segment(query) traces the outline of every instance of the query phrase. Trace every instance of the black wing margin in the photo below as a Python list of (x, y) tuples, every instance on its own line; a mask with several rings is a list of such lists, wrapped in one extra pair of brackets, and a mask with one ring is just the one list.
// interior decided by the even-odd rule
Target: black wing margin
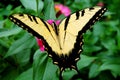
[(51, 52), (56, 53), (60, 53), (60, 50), (58, 44), (59, 46), (58, 41), (58, 40), (56, 36), (57, 36), (52, 26), (43, 20), (37, 17), (26, 14), (14, 14), (10, 16), (9, 15), (9, 19), (22, 28), (26, 30), (30, 33), (37, 37), (38, 38), (43, 40), (44, 41), (44, 45), (47, 51), (52, 53), (50, 55), (53, 53)]

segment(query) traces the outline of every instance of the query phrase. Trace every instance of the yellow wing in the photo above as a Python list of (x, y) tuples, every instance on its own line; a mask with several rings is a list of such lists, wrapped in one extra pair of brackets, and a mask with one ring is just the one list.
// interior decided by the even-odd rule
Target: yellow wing
[(52, 50), (53, 51), (56, 53), (60, 54), (62, 52), (60, 50), (58, 41), (57, 36), (53, 27), (54, 26), (49, 25), (48, 23), (37, 17), (26, 14), (16, 14), (12, 15), (9, 17), (11, 21), (12, 21), (24, 29), (28, 30), (28, 32), (29, 32), (36, 36), (36, 37), (44, 39), (44, 41), (47, 43), (44, 45), (49, 46), (50, 46), (50, 47)]
[(43, 39), (45, 43), (45, 47), (48, 48), (48, 52), (52, 58), (54, 63), (58, 65), (59, 66), (61, 71), (60, 72), (60, 77), (62, 73), (62, 71), (66, 68), (72, 68), (79, 72), (76, 66), (76, 64), (79, 59), (79, 55), (82, 50), (82, 35), (85, 31), (89, 29), (91, 25), (92, 25), (103, 15), (106, 10), (107, 9), (103, 7), (99, 7), (95, 6), (97, 7), (89, 8), (85, 9), (72, 14), (64, 19), (62, 21), (58, 27), (55, 24), (51, 26), (48, 23), (37, 17), (25, 14), (15, 14), (10, 16), (10, 20), (11, 20), (18, 25), (24, 29), (28, 30), (28, 32), (32, 33), (34, 35), (39, 38)]
[[(93, 22), (94, 23), (103, 15), (106, 10), (106, 8), (95, 6), (97, 7), (89, 8), (85, 9), (72, 14), (73, 15), (71, 15), (64, 19), (63, 20), (59, 26), (59, 33), (60, 45), (62, 49), (62, 54), (69, 55), (71, 51), (71, 53), (73, 53), (72, 50), (74, 49), (81, 48), (81, 45), (82, 43), (80, 39), (82, 37), (82, 33), (83, 33), (88, 29), (89, 29), (92, 24), (93, 26)], [(76, 53), (78, 51), (77, 49)]]
[[(78, 49), (79, 51), (78, 46), (81, 50), (82, 40), (81, 41), (82, 37), (82, 33), (83, 33), (88, 29), (89, 29), (91, 25), (99, 19), (106, 10), (106, 8), (100, 7), (96, 7), (98, 6), (91, 8), (89, 8), (85, 9), (72, 14), (73, 15), (71, 15), (64, 19), (63, 20), (58, 27), (59, 28), (57, 29), (54, 28), (58, 26), (56, 26), (52, 25), (52, 26), (48, 24), (48, 23), (37, 17), (26, 14), (15, 14), (10, 16), (10, 20), (11, 20), (18, 25), (23, 28), (27, 30), (34, 35), (39, 38), (45, 39), (43, 40), (46, 41), (46, 45), (45, 46), (49, 47), (54, 52), (59, 55), (69, 55), (72, 50), (74, 49)], [(59, 33), (57, 34), (56, 35), (56, 30)], [(77, 47), (75, 47), (76, 45)]]

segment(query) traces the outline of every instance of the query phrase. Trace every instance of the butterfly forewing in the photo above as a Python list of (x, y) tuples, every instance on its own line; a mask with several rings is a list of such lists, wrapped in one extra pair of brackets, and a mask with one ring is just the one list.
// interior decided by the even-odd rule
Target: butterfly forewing
[(78, 34), (81, 35), (83, 34), (79, 34), (81, 30), (82, 33), (86, 31), (86, 30), (90, 28), (90, 26), (100, 18), (104, 12), (105, 12), (106, 8), (104, 8), (96, 6), (97, 7), (89, 8), (85, 9), (72, 14), (72, 15), (69, 16), (63, 20), (59, 26), (59, 32), (60, 42), (62, 50), (63, 55), (64, 54), (68, 54), (69, 56), (69, 52), (73, 50), (71, 49), (74, 49), (74, 45), (76, 42), (77, 44), (76, 39), (81, 36), (78, 36)]
[(37, 17), (32, 16), (25, 14), (15, 14), (11, 16), (10, 17), (10, 18), (13, 22), (17, 24), (21, 27), (27, 30), (34, 35), (39, 38), (42, 38), (40, 37), (45, 38), (43, 39), (47, 41), (46, 42), (50, 44), (48, 44), (52, 49), (52, 50), (56, 52), (57, 53), (61, 53), (60, 50), (58, 42), (57, 36), (54, 31), (51, 25), (50, 25), (44, 21), (41, 21), (43, 20)]

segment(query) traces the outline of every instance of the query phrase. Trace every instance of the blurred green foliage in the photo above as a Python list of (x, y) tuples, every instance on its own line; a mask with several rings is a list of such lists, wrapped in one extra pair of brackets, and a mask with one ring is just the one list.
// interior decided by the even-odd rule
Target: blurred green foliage
[[(84, 35), (84, 40), (83, 51), (80, 56), (81, 56), (81, 60), (77, 63), (79, 70), (84, 77), (83, 78), (79, 79), (81, 80), (85, 80), (84, 76), (88, 80), (118, 80), (120, 77), (120, 52), (119, 54), (120, 48), (120, 13), (119, 6), (120, 0), (54, 0), (56, 1), (48, 0), (17, 0), (2, 0), (0, 3), (0, 80), (58, 80), (59, 73), (59, 69), (56, 65), (52, 64), (52, 60), (47, 55), (45, 51), (41, 53), (37, 44), (35, 38), (25, 31), (13, 24), (8, 18), (9, 15), (15, 13), (26, 13), (39, 16), (40, 17), (46, 20), (49, 19), (55, 19), (54, 3), (58, 3), (66, 5), (70, 8), (72, 12), (89, 7), (94, 6), (101, 2), (108, 8), (108, 10), (100, 21), (96, 23), (92, 29), (87, 31)], [(76, 73), (73, 69), (71, 72), (68, 68), (63, 74), (63, 76), (65, 80), (69, 80), (71, 78), (76, 75)]]

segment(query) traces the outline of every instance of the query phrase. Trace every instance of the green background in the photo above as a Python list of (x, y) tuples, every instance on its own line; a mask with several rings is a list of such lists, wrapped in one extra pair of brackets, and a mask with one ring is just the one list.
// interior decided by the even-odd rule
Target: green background
[[(118, 80), (120, 77), (120, 52), (119, 54), (120, 48), (120, 9), (119, 11), (120, 5), (120, 0), (53, 0), (21, 0), (1, 0), (0, 3), (0, 80), (59, 80), (59, 70), (58, 66), (52, 63), (52, 59), (47, 56), (46, 52), (40, 52), (40, 51), (35, 38), (27, 32), (18, 27), (15, 27), (18, 25), (13, 24), (8, 18), (8, 16), (14, 13), (25, 13), (38, 16), (44, 19), (44, 20), (51, 19), (56, 19), (55, 14), (56, 14), (54, 10), (54, 3), (58, 3), (63, 4), (67, 6), (71, 9), (72, 12), (83, 9), (87, 7), (91, 7), (96, 5), (100, 2), (101, 2), (106, 6), (108, 10), (107, 11), (102, 18), (102, 19), (95, 24), (92, 29), (88, 30), (84, 35), (84, 40), (83, 51), (80, 56), (81, 56), (81, 60), (79, 60), (77, 66), (83, 77), (84, 78), (79, 78), (75, 80), (86, 80), (84, 79), (91, 80)], [(71, 70), (67, 69), (64, 73), (63, 71), (63, 76), (64, 80), (70, 80), (71, 78), (75, 77), (77, 73), (73, 70)]]

